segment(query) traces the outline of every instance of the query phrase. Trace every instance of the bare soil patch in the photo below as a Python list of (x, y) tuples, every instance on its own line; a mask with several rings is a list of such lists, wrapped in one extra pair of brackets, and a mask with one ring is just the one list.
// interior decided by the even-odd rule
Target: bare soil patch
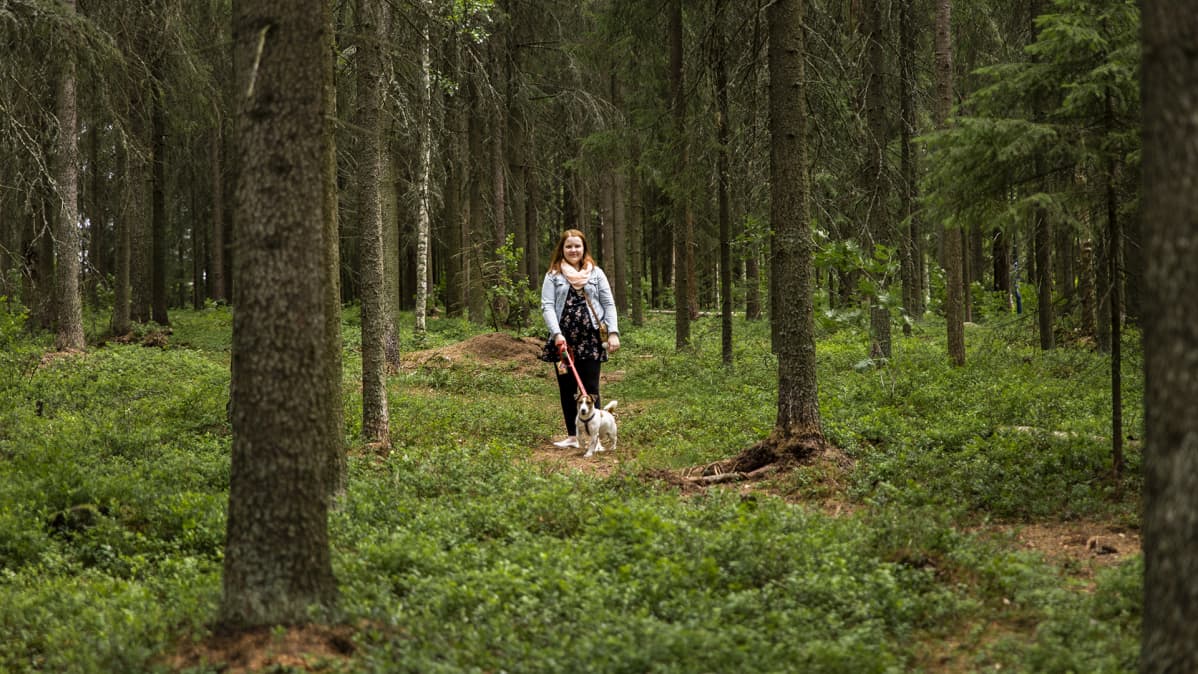
[(331, 664), (349, 659), (356, 650), (352, 638), (354, 631), (350, 626), (308, 625), (288, 628), (275, 628), (265, 627), (212, 635), (203, 641), (182, 643), (177, 652), (167, 657), (165, 663), (173, 672), (203, 666), (216, 666), (223, 674), (246, 674), (271, 671), (291, 671), (310, 672), (327, 671)]
[(1061, 522), (1039, 522), (1023, 524), (1005, 524), (989, 525), (980, 531), (1011, 537), (1013, 543), (1021, 549), (1038, 552), (1051, 562), (1068, 567), (1074, 575), (1084, 578), (1090, 578), (1100, 569), (1118, 565), (1143, 552), (1140, 531), (1114, 523), (1092, 520), (1078, 520)]
[(557, 448), (547, 439), (543, 444), (533, 449), (532, 461), (541, 465), (545, 473), (564, 472), (578, 472), (603, 477), (607, 477), (618, 471), (622, 461), (621, 451), (619, 448), (598, 453), (588, 458), (584, 457), (585, 448)]
[(409, 370), (427, 367), (449, 367), (466, 364), (513, 367), (517, 372), (530, 374), (536, 371), (543, 372), (548, 366), (538, 359), (545, 341), (532, 337), (518, 337), (499, 332), (479, 335), (464, 341), (438, 348), (412, 352), (402, 355), (400, 368)]

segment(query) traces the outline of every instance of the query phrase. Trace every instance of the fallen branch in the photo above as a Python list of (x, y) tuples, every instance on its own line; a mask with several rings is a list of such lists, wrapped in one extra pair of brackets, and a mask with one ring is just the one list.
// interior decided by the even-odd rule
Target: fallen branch
[(749, 472), (743, 472), (737, 471), (720, 473), (690, 477), (685, 478), (693, 483), (707, 485), (743, 481), (748, 481), (760, 479), (779, 470), (779, 467), (777, 463), (764, 466)]

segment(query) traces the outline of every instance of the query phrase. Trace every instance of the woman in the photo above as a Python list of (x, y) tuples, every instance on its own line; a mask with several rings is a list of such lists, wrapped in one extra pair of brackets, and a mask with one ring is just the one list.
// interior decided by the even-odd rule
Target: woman
[[(568, 437), (553, 444), (559, 448), (578, 447), (576, 428), (575, 396), (577, 385), (573, 374), (561, 360), (561, 350), (568, 347), (578, 374), (587, 393), (593, 396), (595, 405), (599, 407), (600, 365), (607, 360), (608, 353), (618, 350), (620, 345), (615, 304), (607, 277), (592, 259), (585, 237), (581, 231), (571, 229), (563, 232), (555, 248), (543, 283), (541, 297), (542, 312), (549, 334), (541, 360), (558, 363), (557, 374), (561, 405)], [(601, 343), (599, 328), (600, 323), (606, 323), (608, 335), (606, 344)]]

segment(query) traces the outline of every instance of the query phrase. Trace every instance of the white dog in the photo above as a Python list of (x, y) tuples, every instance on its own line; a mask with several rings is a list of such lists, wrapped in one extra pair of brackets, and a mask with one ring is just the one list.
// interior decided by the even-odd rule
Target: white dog
[(579, 445), (586, 448), (585, 457), (591, 457), (594, 453), (616, 448), (617, 440), (617, 426), (615, 418), (611, 412), (617, 405), (617, 400), (609, 401), (602, 409), (595, 409), (592, 396), (580, 393), (575, 395), (577, 406), (577, 414), (576, 423)]

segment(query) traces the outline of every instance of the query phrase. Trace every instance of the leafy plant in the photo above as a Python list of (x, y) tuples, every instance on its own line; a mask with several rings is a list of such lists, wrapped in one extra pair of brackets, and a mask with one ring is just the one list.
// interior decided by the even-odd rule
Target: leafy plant
[(498, 331), (507, 326), (514, 328), (519, 334), (529, 327), (539, 302), (539, 294), (530, 287), (520, 269), (525, 250), (515, 246), (515, 233), (508, 233), (504, 244), (496, 249), (497, 259), (486, 261), (482, 263), (482, 273), (487, 285), (488, 318), (494, 330)]

